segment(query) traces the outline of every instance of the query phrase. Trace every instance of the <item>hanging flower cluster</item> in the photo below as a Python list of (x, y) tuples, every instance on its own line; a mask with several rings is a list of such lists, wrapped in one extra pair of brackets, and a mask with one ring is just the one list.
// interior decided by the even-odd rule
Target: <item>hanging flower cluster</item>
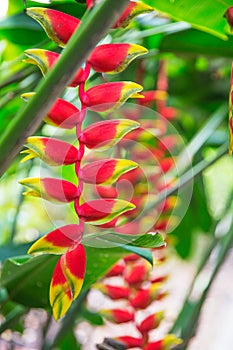
[(233, 149), (233, 64), (232, 66), (231, 79), (230, 83), (230, 87), (229, 104), (229, 154), (232, 155)]
[[(130, 132), (139, 128), (140, 124), (136, 121), (125, 119), (106, 120), (92, 124), (84, 129), (82, 125), (87, 109), (96, 112), (111, 112), (118, 108), (129, 98), (141, 98), (142, 86), (133, 82), (125, 81), (106, 83), (95, 86), (87, 90), (85, 85), (91, 69), (97, 72), (110, 74), (120, 72), (126, 68), (131, 61), (140, 55), (144, 55), (148, 51), (140, 45), (120, 43), (122, 44), (107, 44), (96, 47), (86, 62), (84, 67), (79, 69), (70, 86), (79, 88), (79, 96), (81, 104), (81, 110), (72, 104), (60, 98), (57, 99), (45, 118), (45, 122), (60, 128), (69, 129), (76, 128), (76, 133), (79, 144), (78, 148), (68, 143), (55, 138), (39, 137), (29, 137), (26, 144), (27, 149), (22, 152), (25, 156), (24, 160), (38, 157), (51, 166), (74, 164), (79, 186), (65, 180), (56, 178), (27, 178), (19, 182), (27, 188), (26, 195), (39, 197), (57, 203), (64, 203), (73, 202), (78, 219), (78, 223), (64, 226), (56, 229), (35, 242), (29, 250), (29, 254), (40, 253), (49, 253), (61, 255), (54, 270), (50, 287), (50, 301), (53, 311), (54, 319), (58, 319), (66, 313), (74, 299), (79, 295), (84, 279), (86, 264), (85, 250), (81, 242), (85, 224), (100, 225), (108, 225), (122, 214), (135, 209), (135, 205), (128, 201), (116, 198), (103, 198), (82, 202), (83, 185), (87, 183), (91, 184), (95, 183), (102, 186), (114, 183), (120, 176), (138, 167), (136, 162), (123, 159), (109, 159), (99, 160), (83, 166), (82, 161), (86, 148), (91, 149), (105, 150), (115, 145)], [(80, 20), (64, 13), (51, 9), (34, 7), (27, 9), (27, 14), (39, 22), (42, 26), (50, 39), (63, 48), (80, 24)], [(26, 50), (26, 62), (37, 65), (45, 75), (54, 65), (59, 58), (59, 54), (51, 51), (38, 49)], [(131, 1), (126, 9), (115, 24), (114, 28), (127, 26), (130, 21), (139, 14), (152, 11), (150, 7), (142, 3)], [(23, 94), (25, 100), (30, 99), (34, 93)], [(87, 6), (93, 6), (93, 1), (87, 1)]]
[[(133, 336), (126, 331), (124, 335), (118, 336), (113, 339), (109, 338), (105, 339), (103, 344), (98, 344), (97, 349), (104, 349), (106, 345), (112, 346), (111, 349), (130, 349), (135, 347), (146, 350), (168, 350), (182, 342), (174, 334), (167, 334), (161, 339), (156, 341), (152, 341), (151, 336), (151, 332), (159, 327), (165, 316), (164, 310), (152, 312), (152, 303), (157, 302), (165, 297), (167, 293), (164, 288), (164, 284), (168, 276), (163, 274), (159, 274), (159, 272), (155, 275), (151, 273), (149, 264), (135, 254), (130, 254), (113, 266), (109, 271), (103, 281), (95, 284), (93, 288), (99, 290), (109, 298), (114, 301), (121, 301), (126, 303), (123, 308), (116, 307), (111, 309), (103, 310), (98, 311), (104, 318), (114, 324), (121, 324), (131, 322), (135, 328), (135, 333), (139, 336)], [(158, 266), (165, 261), (164, 248), (159, 251), (156, 251), (156, 255), (154, 256), (155, 262)], [(139, 317), (143, 310), (145, 317), (139, 320)], [(116, 283), (116, 276), (117, 278), (117, 286)], [(121, 284), (119, 281), (121, 278)]]

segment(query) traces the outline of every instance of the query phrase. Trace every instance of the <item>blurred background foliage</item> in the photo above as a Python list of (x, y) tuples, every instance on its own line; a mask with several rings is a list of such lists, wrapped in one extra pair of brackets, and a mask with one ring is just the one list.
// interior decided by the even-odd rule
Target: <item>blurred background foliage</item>
[[(165, 61), (169, 84), (168, 91), (168, 104), (178, 110), (177, 118), (172, 123), (185, 142), (192, 155), (192, 162), (194, 167), (204, 161), (217, 158), (215, 162), (201, 172), (195, 179), (192, 198), (182, 221), (169, 236), (175, 247), (176, 253), (182, 258), (195, 261), (196, 265), (201, 265), (208, 249), (215, 246), (213, 242), (219, 243), (219, 238), (232, 234), (232, 223), (228, 224), (230, 231), (220, 227), (220, 235), (216, 237), (216, 227), (227, 217), (232, 222), (233, 164), (232, 160), (226, 153), (218, 159), (218, 151), (228, 140), (227, 109), (230, 75), (233, 51), (233, 38), (229, 33), (228, 25), (223, 15), (232, 1), (196, 1), (190, 0), (164, 1), (146, 0), (145, 2), (155, 7), (155, 12), (149, 15), (141, 16), (123, 31), (111, 31), (102, 42), (130, 42), (145, 46), (150, 51), (146, 57), (131, 64), (123, 73), (109, 77), (104, 76), (104, 80), (139, 80), (138, 70), (143, 71), (143, 82), (144, 90), (156, 89), (160, 60)], [(3, 134), (23, 103), (20, 96), (24, 92), (33, 91), (42, 77), (38, 69), (22, 62), (24, 49), (35, 47), (60, 51), (57, 47), (48, 40), (41, 27), (24, 13), (24, 4), (22, 0), (1, 1), (0, 21), (0, 134)], [(36, 176), (42, 172), (47, 175), (48, 169), (37, 160), (24, 164), (19, 164), (22, 156), (18, 156), (1, 179), (0, 188), (1, 219), (0, 224), (0, 253), (2, 264), (10, 257), (19, 256), (24, 259), (29, 243), (53, 228), (53, 223), (60, 225), (67, 221), (72, 221), (72, 211), (69, 206), (56, 207), (35, 199), (24, 199), (18, 180), (28, 176)], [(28, 307), (47, 305), (47, 301), (42, 300), (40, 290), (37, 294), (31, 289), (32, 278), (38, 278), (37, 274), (28, 279), (21, 293), (28, 289), (28, 294), (16, 294), (14, 298), (14, 289), (19, 279), (28, 274), (27, 270), (11, 279), (11, 285), (8, 289), (9, 297), (5, 288), (0, 289), (0, 300), (3, 304), (2, 310), (5, 320), (0, 329), (4, 330), (10, 326), (18, 331), (20, 316), (28, 311)], [(45, 6), (60, 10), (81, 19), (86, 9), (83, 1), (68, 0), (46, 1), (37, 2), (27, 0), (27, 7), (36, 6)], [(49, 281), (54, 258), (50, 256), (51, 264), (44, 265), (40, 262), (40, 289)], [(3, 270), (13, 276), (17, 271), (17, 264), (8, 259)], [(54, 135), (54, 128), (42, 124), (38, 134), (43, 135)], [(63, 176), (74, 182), (74, 175), (70, 166), (62, 169)], [(77, 102), (73, 90), (68, 88), (64, 93), (65, 98), (73, 102)], [(103, 80), (98, 74), (92, 74), (90, 85), (98, 84)], [(72, 140), (72, 134), (66, 131), (61, 133), (60, 137)], [(100, 253), (92, 253), (90, 247), (90, 256), (100, 260)], [(116, 253), (109, 266), (122, 255)], [(216, 266), (221, 266), (222, 260), (216, 259)], [(74, 343), (73, 334), (69, 335), (69, 341)], [(59, 349), (63, 349), (64, 338), (60, 343)], [(191, 6), (193, 10), (187, 12), (186, 8)], [(6, 4), (6, 13), (2, 10)], [(106, 264), (109, 255), (102, 264)]]

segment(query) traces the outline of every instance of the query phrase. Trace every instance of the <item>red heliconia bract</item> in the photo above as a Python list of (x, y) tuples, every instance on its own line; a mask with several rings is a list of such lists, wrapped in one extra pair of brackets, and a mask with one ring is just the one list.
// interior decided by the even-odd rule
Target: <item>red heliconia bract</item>
[(74, 32), (80, 24), (80, 20), (72, 16), (62, 12), (55, 10), (46, 8), (38, 7), (33, 7), (26, 10), (28, 15), (39, 22), (44, 29), (50, 39), (55, 42), (58, 46), (64, 47), (67, 43)]
[[(79, 85), (78, 94), (80, 105), (80, 110), (74, 105), (60, 98), (56, 100), (44, 119), (48, 123), (60, 128), (69, 129), (76, 128), (77, 147), (58, 139), (46, 137), (28, 137), (27, 149), (22, 152), (26, 154), (25, 160), (37, 157), (49, 165), (74, 165), (75, 174), (77, 178), (77, 185), (64, 179), (50, 178), (28, 178), (20, 181), (27, 189), (26, 194), (42, 198), (57, 203), (72, 203), (77, 214), (78, 224), (65, 225), (48, 233), (35, 242), (29, 250), (29, 254), (36, 254), (47, 253), (60, 255), (54, 270), (50, 286), (50, 302), (55, 320), (63, 317), (79, 294), (83, 284), (86, 268), (86, 253), (81, 241), (87, 224), (98, 225), (103, 229), (112, 227), (117, 234), (117, 226), (130, 219), (129, 211), (136, 215), (134, 203), (141, 205), (148, 190), (141, 182), (141, 199), (133, 198), (132, 202), (118, 198), (118, 185), (121, 180), (129, 179), (133, 180), (142, 178), (142, 171), (136, 169), (138, 164), (128, 159), (114, 158), (93, 160), (93, 155), (90, 163), (82, 165), (88, 149), (93, 154), (93, 150), (104, 151), (118, 144), (126, 135), (140, 127), (138, 122), (127, 118), (106, 120), (100, 122), (90, 123), (84, 129), (83, 122), (88, 111), (103, 112), (106, 119), (107, 114), (122, 106), (129, 98), (148, 99), (147, 95), (141, 94), (143, 87), (135, 82), (127, 81), (109, 82), (86, 88), (91, 69), (100, 73), (113, 74), (123, 71), (132, 60), (147, 53), (147, 49), (139, 45), (126, 43), (111, 43), (97, 46), (91, 53), (70, 84), (71, 88)], [(99, 288), (109, 297), (114, 300), (123, 299), (128, 301), (129, 309), (114, 308), (110, 310), (102, 310), (99, 312), (112, 322), (117, 323), (131, 322), (135, 320), (135, 310), (140, 307), (144, 307), (159, 295), (158, 290), (152, 286), (146, 290), (140, 289), (136, 294), (136, 289), (147, 279), (149, 268), (146, 263), (133, 266), (136, 259), (131, 257), (114, 265), (107, 273), (108, 278), (121, 275), (125, 280), (123, 286), (116, 286), (109, 283), (99, 283)], [(81, 23), (79, 19), (56, 10), (39, 7), (33, 7), (26, 10), (27, 14), (40, 23), (51, 40), (61, 47), (65, 47), (68, 42)], [(38, 65), (44, 75), (56, 64), (63, 52), (59, 53), (35, 48), (26, 50), (26, 62)], [(153, 11), (153, 8), (141, 2), (130, 1), (127, 7), (115, 24), (115, 27), (126, 27), (132, 19), (141, 14)], [(143, 338), (136, 338), (125, 335), (120, 340), (130, 348), (134, 346), (144, 347)], [(90, 183), (89, 188), (95, 187), (95, 199), (98, 193), (101, 198), (86, 201), (83, 195), (83, 187)], [(151, 142), (153, 136), (148, 140), (148, 135), (141, 130), (130, 138), (140, 142)], [(153, 98), (162, 100), (167, 92), (158, 91), (153, 94)], [(87, 8), (98, 6), (97, 2), (87, 0)], [(26, 101), (36, 93), (22, 94)], [(129, 222), (133, 230), (139, 227), (137, 223)], [(140, 293), (148, 293), (143, 299)], [(132, 286), (135, 294), (130, 294)], [(125, 273), (126, 264), (130, 266)], [(139, 327), (145, 328), (142, 322)], [(129, 138), (126, 142), (131, 143)]]

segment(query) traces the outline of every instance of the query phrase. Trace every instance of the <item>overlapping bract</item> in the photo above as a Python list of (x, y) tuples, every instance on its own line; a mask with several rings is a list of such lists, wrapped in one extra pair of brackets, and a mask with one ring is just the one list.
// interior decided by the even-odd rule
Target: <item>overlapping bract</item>
[[(120, 159), (107, 159), (82, 165), (82, 159), (86, 148), (104, 150), (116, 145), (130, 132), (136, 129), (140, 126), (138, 122), (126, 119), (107, 120), (93, 124), (83, 129), (82, 124), (87, 109), (97, 112), (108, 112), (120, 107), (129, 98), (144, 98), (141, 94), (142, 86), (133, 82), (121, 82), (107, 83), (85, 89), (85, 84), (90, 72), (90, 68), (100, 73), (114, 74), (122, 71), (136, 58), (148, 52), (144, 47), (134, 44), (122, 43), (118, 44), (106, 44), (96, 47), (87, 60), (84, 67), (80, 68), (71, 83), (71, 87), (79, 86), (79, 96), (81, 104), (81, 112), (77, 107), (63, 99), (58, 98), (43, 120), (49, 124), (66, 129), (76, 128), (76, 133), (79, 144), (78, 148), (68, 143), (55, 138), (41, 137), (31, 137), (27, 139), (26, 149), (22, 152), (25, 156), (22, 162), (36, 157), (51, 166), (57, 166), (74, 164), (78, 181), (77, 185), (63, 179), (49, 178), (27, 178), (19, 182), (27, 188), (25, 194), (45, 199), (57, 203), (64, 203), (73, 202), (80, 223), (57, 228), (43, 237), (33, 244), (28, 253), (33, 254), (47, 253), (61, 255), (54, 270), (50, 287), (50, 301), (56, 321), (66, 313), (74, 299), (79, 295), (84, 279), (86, 264), (86, 256), (82, 241), (85, 222), (94, 225), (108, 226), (115, 225), (116, 219), (124, 213), (135, 209), (135, 204), (117, 198), (117, 192), (114, 198), (104, 198), (82, 202), (82, 193), (83, 183), (101, 185), (103, 194), (104, 186), (113, 184), (124, 174), (134, 169), (138, 166), (134, 161)], [(78, 28), (81, 22), (79, 19), (56, 10), (44, 8), (27, 8), (27, 14), (40, 23), (51, 40), (61, 47), (65, 47), (72, 35)], [(36, 48), (24, 51), (27, 57), (24, 61), (30, 64), (36, 64), (45, 76), (59, 59), (60, 53)], [(150, 12), (152, 8), (139, 2), (130, 2), (128, 7), (116, 23), (115, 27), (126, 26), (131, 19), (142, 13)], [(134, 315), (117, 311), (111, 315), (120, 321), (132, 319)], [(23, 99), (27, 101), (34, 96), (34, 92), (22, 94)], [(120, 292), (109, 287), (108, 291), (117, 297)], [(87, 7), (93, 7), (93, 1), (87, 1)], [(127, 291), (123, 291), (125, 296)]]

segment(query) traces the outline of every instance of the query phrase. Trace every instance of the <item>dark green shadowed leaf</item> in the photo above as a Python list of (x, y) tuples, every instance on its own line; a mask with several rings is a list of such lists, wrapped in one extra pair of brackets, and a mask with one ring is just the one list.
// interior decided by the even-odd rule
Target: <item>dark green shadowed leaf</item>
[[(24, 256), (8, 259), (5, 262), (2, 269), (1, 281), (1, 285), (7, 289), (10, 299), (23, 305), (31, 307), (42, 307), (49, 308), (49, 302), (48, 298), (49, 292), (49, 287), (54, 267), (59, 257), (54, 255), (41, 255), (36, 257)], [(152, 263), (152, 253), (148, 250), (131, 246), (125, 246), (124, 249), (116, 247), (99, 249), (90, 247), (86, 247), (87, 259), (87, 266), (84, 284), (84, 289), (88, 288), (100, 278), (109, 270), (111, 266), (124, 256), (128, 254), (129, 251), (138, 254)]]
[[(47, 37), (40, 25), (30, 17), (23, 13), (18, 14), (14, 15), (0, 21), (0, 39), (7, 39), (10, 41), (19, 45), (34, 45), (46, 39)], [(30, 35), (27, 34), (30, 32)]]

